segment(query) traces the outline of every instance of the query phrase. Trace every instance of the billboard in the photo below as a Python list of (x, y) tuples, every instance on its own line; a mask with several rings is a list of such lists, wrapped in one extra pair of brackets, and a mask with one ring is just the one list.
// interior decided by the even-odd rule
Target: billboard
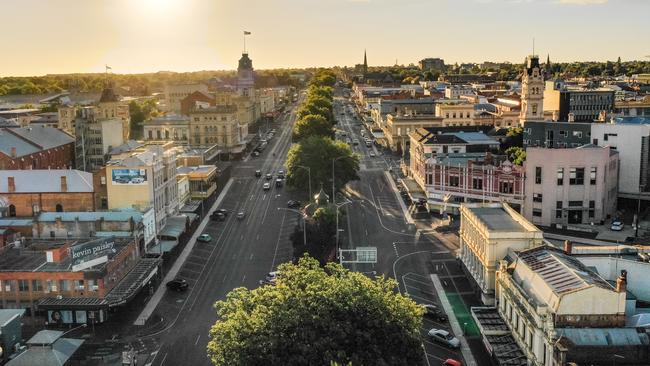
[(72, 264), (72, 271), (80, 271), (108, 261), (108, 255), (116, 253), (115, 242), (114, 236), (110, 238), (104, 238), (87, 242), (82, 244), (77, 245), (70, 247), (71, 253), (70, 253)]
[(112, 169), (111, 180), (113, 185), (142, 185), (147, 184), (147, 169)]

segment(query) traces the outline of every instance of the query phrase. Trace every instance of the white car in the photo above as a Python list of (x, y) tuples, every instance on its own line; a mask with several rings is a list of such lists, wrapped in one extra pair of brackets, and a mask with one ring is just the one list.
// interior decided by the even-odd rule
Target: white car
[(622, 231), (624, 227), (624, 225), (621, 220), (616, 220), (612, 222), (610, 229), (613, 231)]
[(374, 152), (370, 152), (369, 156), (370, 154), (370, 157), (376, 157), (376, 154)]
[(448, 347), (456, 349), (460, 347), (460, 341), (446, 330), (433, 328), (433, 329), (429, 330), (428, 335), (431, 339)]
[(263, 189), (266, 190), (270, 190), (270, 183), (267, 182), (263, 184)]

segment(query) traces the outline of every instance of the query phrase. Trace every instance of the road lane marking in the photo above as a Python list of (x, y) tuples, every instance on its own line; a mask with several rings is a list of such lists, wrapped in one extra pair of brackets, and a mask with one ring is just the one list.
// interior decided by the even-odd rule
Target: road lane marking
[(242, 279), (242, 282), (245, 282), (246, 277), (245, 273)]
[(260, 234), (257, 234), (256, 239), (257, 240), (259, 241), (260, 236), (258, 235)]
[(199, 334), (196, 339), (195, 344), (194, 342), (195, 346), (198, 344), (198, 343), (201, 335)]
[(252, 260), (254, 256), (254, 255), (252, 252), (249, 258), (249, 260), (251, 260), (252, 262)]
[[(270, 271), (268, 272), (272, 272), (274, 270), (276, 258), (277, 258), (279, 243), (280, 243), (281, 233), (278, 234), (278, 239), (277, 239), (272, 262)], [(286, 209), (283, 213), (282, 219), (280, 227), (282, 228), (284, 226), (284, 222), (286, 217)]]

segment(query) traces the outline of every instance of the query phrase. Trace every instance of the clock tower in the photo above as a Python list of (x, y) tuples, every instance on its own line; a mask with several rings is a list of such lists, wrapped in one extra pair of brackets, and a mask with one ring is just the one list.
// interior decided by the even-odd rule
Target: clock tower
[(521, 108), (520, 115), (520, 125), (528, 121), (544, 121), (543, 110), (544, 87), (545, 85), (543, 73), (539, 63), (539, 57), (535, 55), (531, 55), (526, 58), (525, 67), (523, 71), (522, 80)]
[(237, 78), (237, 91), (240, 96), (252, 97), (254, 93), (254, 79), (252, 61), (248, 56), (248, 52), (244, 52), (239, 60)]

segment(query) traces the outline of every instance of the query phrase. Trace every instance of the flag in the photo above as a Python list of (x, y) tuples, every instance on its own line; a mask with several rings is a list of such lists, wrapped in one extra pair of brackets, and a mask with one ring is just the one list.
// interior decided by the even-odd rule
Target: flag
[(106, 70), (112, 70), (112, 68), (110, 66), (106, 65), (105, 66)]
[(244, 35), (251, 35), (251, 32), (247, 31), (244, 31)]

